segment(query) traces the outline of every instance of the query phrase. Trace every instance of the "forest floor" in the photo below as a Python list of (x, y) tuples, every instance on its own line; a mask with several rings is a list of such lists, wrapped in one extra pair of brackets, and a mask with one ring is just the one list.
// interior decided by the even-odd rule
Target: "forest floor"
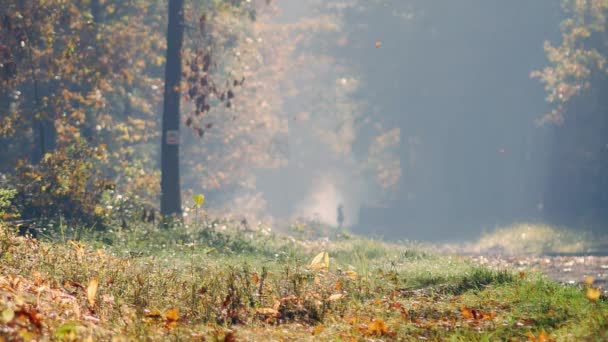
[[(337, 341), (427, 340), (483, 341), (498, 340), (531, 341), (608, 340), (608, 299), (598, 288), (606, 285), (606, 257), (580, 256), (539, 256), (530, 252), (539, 246), (546, 253), (558, 250), (576, 253), (576, 248), (589, 248), (577, 235), (562, 236), (559, 243), (548, 241), (548, 234), (536, 232), (545, 228), (525, 228), (526, 234), (537, 234), (547, 241), (540, 243), (535, 238), (511, 247), (503, 237), (500, 246), (488, 240), (495, 237), (489, 235), (466, 247), (466, 255), (458, 255), (454, 246), (431, 246), (414, 243), (389, 243), (339, 233), (327, 240), (301, 236), (306, 227), (299, 226), (293, 235), (274, 233), (263, 227), (254, 231), (241, 231), (229, 222), (215, 221), (201, 229), (186, 226), (162, 230), (145, 226), (113, 231), (79, 241), (67, 240), (65, 231), (61, 241), (17, 236), (8, 228), (0, 228), (0, 341), (42, 340), (75, 341), (168, 341), (250, 341), (320, 340)], [(511, 235), (520, 234), (521, 227), (510, 228)]]

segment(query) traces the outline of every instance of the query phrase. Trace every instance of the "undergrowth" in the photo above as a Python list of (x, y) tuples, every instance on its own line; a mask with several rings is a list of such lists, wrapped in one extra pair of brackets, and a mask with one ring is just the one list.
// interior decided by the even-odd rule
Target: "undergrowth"
[(109, 340), (208, 340), (215, 341), (248, 340), (321, 340), (353, 341), (373, 339), (386, 340), (525, 340), (542, 336), (560, 340), (603, 339), (608, 325), (608, 304), (604, 296), (590, 301), (583, 288), (562, 286), (535, 275), (513, 274), (506, 270), (494, 271), (473, 264), (463, 257), (438, 255), (415, 243), (393, 244), (351, 236), (335, 240), (304, 240), (273, 232), (265, 226), (246, 231), (237, 223), (219, 219), (196, 225), (176, 225), (167, 229), (159, 229), (149, 224), (138, 224), (83, 235), (83, 240), (44, 241), (19, 236), (7, 225), (0, 229), (0, 320), (0, 335), (12, 340)]

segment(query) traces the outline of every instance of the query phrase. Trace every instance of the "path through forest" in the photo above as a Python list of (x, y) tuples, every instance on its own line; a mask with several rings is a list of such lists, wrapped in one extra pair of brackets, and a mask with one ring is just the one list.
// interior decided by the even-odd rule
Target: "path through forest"
[(594, 277), (594, 285), (602, 290), (604, 294), (608, 294), (608, 256), (604, 255), (569, 255), (547, 256), (511, 256), (489, 255), (470, 256), (474, 262), (497, 269), (511, 269), (523, 272), (535, 271), (543, 273), (552, 279), (561, 283), (574, 285), (584, 283), (586, 277)]

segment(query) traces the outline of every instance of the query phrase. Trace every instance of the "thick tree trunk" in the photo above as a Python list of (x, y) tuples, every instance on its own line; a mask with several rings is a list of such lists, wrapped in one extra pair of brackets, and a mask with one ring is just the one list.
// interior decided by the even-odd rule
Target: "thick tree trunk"
[(180, 177), (179, 168), (179, 136), (180, 114), (180, 92), (179, 88), (181, 75), (181, 52), (184, 28), (183, 21), (183, 0), (169, 0), (169, 18), (167, 36), (167, 46), (164, 102), (162, 126), (161, 159), (161, 215), (166, 216), (175, 215), (181, 217)]

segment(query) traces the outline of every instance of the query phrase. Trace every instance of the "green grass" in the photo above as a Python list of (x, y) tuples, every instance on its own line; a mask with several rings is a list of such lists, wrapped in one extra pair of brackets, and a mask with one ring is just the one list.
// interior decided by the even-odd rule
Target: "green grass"
[(596, 251), (605, 251), (608, 246), (608, 241), (605, 237), (601, 237), (586, 231), (575, 230), (538, 223), (520, 223), (498, 228), (490, 232), (483, 233), (477, 242), (441, 247), (446, 251), (458, 251), (475, 254), (480, 253), (485, 253), (509, 255), (535, 255), (557, 253), (557, 254), (568, 253), (580, 254)]
[[(372, 340), (413, 340), (417, 339), (467, 341), (502, 340), (525, 340), (544, 331), (557, 340), (607, 339), (608, 305), (604, 297), (594, 302), (587, 299), (583, 288), (562, 286), (535, 275), (522, 276), (483, 268), (462, 257), (439, 255), (416, 243), (391, 244), (344, 234), (335, 241), (305, 240), (266, 231), (240, 231), (237, 224), (227, 221), (215, 221), (203, 226), (178, 226), (165, 230), (143, 225), (88, 235), (85, 242), (41, 241), (17, 236), (8, 228), (0, 229), (0, 335), (47, 340), (122, 340), (192, 340), (223, 341), (234, 336), (239, 340), (311, 340), (345, 341)], [(309, 266), (312, 257), (324, 250), (330, 254), (328, 270), (315, 270)], [(92, 303), (87, 299), (87, 292), (91, 278), (100, 282)], [(175, 323), (164, 314), (177, 307), (179, 319)]]

